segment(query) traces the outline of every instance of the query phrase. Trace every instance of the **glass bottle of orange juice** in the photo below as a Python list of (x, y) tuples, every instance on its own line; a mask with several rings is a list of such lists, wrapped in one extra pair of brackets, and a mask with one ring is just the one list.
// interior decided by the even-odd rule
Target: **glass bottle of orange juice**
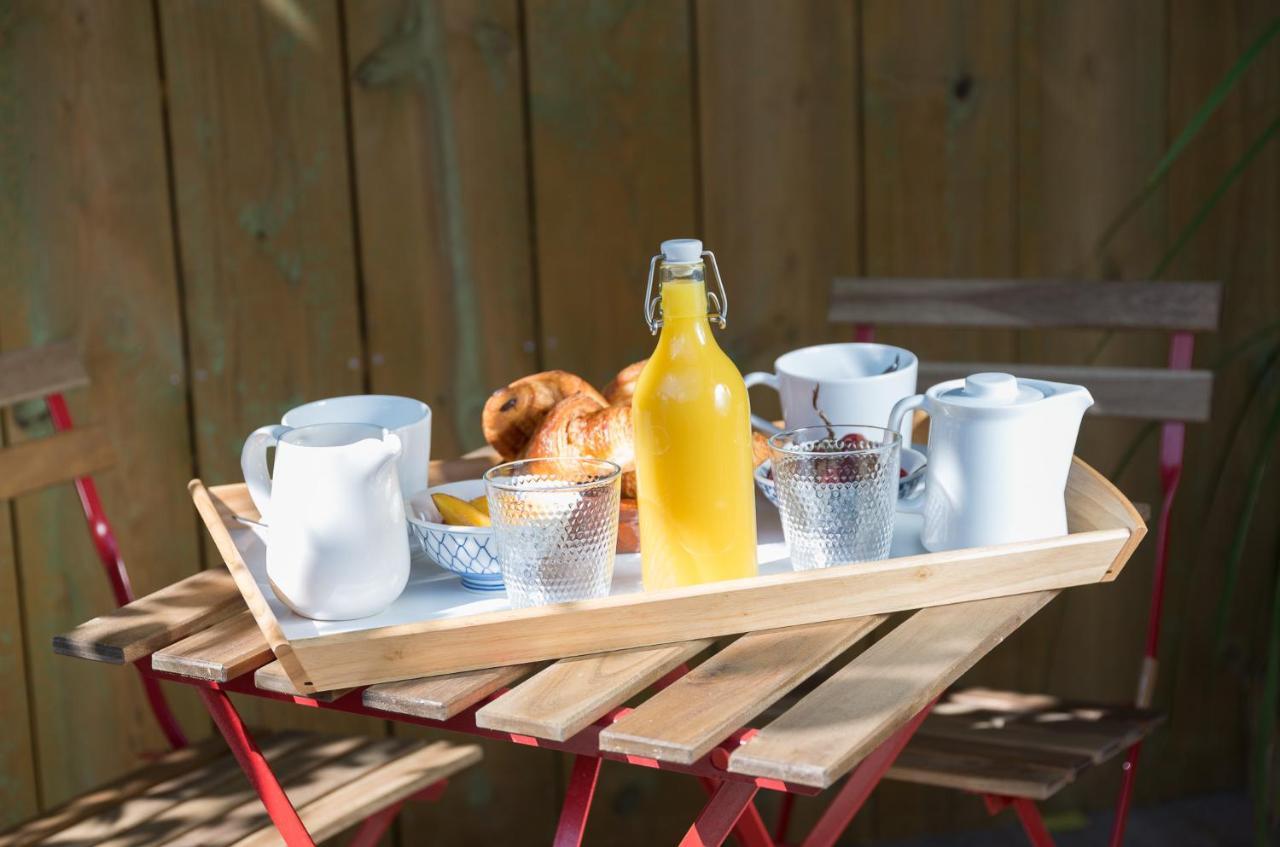
[[(632, 401), (643, 578), (644, 588), (651, 590), (755, 575), (756, 571), (755, 505), (748, 394), (740, 372), (717, 344), (711, 331), (711, 318), (723, 328), (728, 304), (713, 255), (696, 238), (663, 241), (660, 254), (651, 260), (645, 308), (650, 330), (661, 333), (655, 350), (643, 370)], [(710, 261), (718, 293), (706, 291), (704, 256)], [(653, 297), (655, 271), (659, 287), (658, 298)]]

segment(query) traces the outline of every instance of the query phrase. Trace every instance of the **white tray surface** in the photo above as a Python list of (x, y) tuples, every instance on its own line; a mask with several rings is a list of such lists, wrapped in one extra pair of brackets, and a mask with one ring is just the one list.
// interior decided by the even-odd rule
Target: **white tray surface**
[[(297, 615), (276, 597), (266, 576), (266, 536), (269, 530), (261, 525), (242, 524), (231, 528), (230, 532), (261, 592), (267, 601), (286, 638), (291, 641), (415, 622), (461, 617), (510, 609), (509, 603), (503, 591), (481, 592), (464, 588), (458, 576), (431, 563), (411, 540), (411, 573), (405, 591), (388, 609), (377, 615), (349, 621), (317, 621)], [(761, 495), (757, 494), (758, 571), (760, 575), (783, 573), (792, 569), (783, 538), (779, 512)], [(897, 558), (926, 552), (920, 543), (921, 519), (918, 515), (898, 514), (890, 556)], [(642, 591), (640, 554), (621, 554), (616, 556), (611, 595), (635, 594)]]

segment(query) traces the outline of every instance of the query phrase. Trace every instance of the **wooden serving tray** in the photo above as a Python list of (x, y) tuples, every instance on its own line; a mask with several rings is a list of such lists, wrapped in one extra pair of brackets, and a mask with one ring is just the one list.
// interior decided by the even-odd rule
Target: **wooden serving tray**
[[(1132, 505), (1109, 481), (1075, 458), (1067, 483), (1068, 535), (1055, 539), (924, 554), (794, 573), (766, 542), (761, 552), (775, 552), (757, 577), (653, 592), (638, 592), (621, 561), (611, 597), (521, 610), (504, 609), (502, 601), (462, 593), (462, 604), (417, 592), (399, 612), (357, 622), (326, 624), (296, 618), (264, 589), (265, 547), (260, 529), (245, 522), (259, 519), (242, 483), (208, 488), (196, 479), (189, 486), (193, 501), (265, 638), (298, 692), (317, 692), (427, 676), (865, 616), (1113, 580), (1145, 534), (1146, 526)], [(444, 574), (416, 574), (410, 582), (434, 582), (441, 595), (458, 590)], [(422, 618), (404, 621), (404, 613), (414, 602)], [(895, 553), (904, 550), (903, 539), (895, 537)]]

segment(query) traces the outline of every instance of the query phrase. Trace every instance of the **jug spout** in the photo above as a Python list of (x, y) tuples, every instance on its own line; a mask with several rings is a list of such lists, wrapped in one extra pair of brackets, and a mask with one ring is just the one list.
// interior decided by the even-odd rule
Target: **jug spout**
[(1066, 415), (1073, 412), (1077, 423), (1088, 408), (1093, 405), (1094, 401), (1088, 389), (1083, 386), (1067, 384), (1047, 383), (1054, 390), (1044, 399), (1057, 408), (1056, 413)]
[(399, 459), (402, 452), (402, 444), (400, 438), (394, 433), (386, 431), (381, 442), (383, 453), (378, 463), (379, 468), (385, 467), (386, 465)]

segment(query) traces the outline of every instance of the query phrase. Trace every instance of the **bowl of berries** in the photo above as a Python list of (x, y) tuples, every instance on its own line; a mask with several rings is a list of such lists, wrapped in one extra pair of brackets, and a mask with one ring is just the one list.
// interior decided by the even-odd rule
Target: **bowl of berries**
[[(904, 446), (900, 452), (899, 489), (899, 499), (905, 499), (913, 495), (923, 483), (925, 469), (927, 462), (924, 452), (913, 447)], [(771, 460), (766, 460), (755, 469), (754, 477), (757, 487), (774, 506), (778, 505)]]

